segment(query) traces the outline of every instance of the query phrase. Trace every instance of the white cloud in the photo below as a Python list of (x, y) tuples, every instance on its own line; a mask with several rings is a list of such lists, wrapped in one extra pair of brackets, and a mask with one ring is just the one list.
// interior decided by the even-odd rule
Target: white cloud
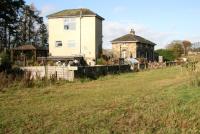
[(45, 17), (50, 14), (56, 11), (56, 7), (54, 5), (50, 4), (43, 6), (41, 10), (41, 16)]
[(173, 32), (159, 32), (145, 26), (133, 23), (134, 22), (122, 22), (110, 21), (106, 21), (108, 22), (104, 22), (103, 31), (104, 37), (103, 42), (104, 40), (103, 47), (108, 49), (111, 48), (111, 44), (110, 41), (123, 35), (129, 33), (129, 31), (133, 28), (136, 32), (136, 34), (154, 42), (157, 44), (156, 48), (162, 48), (166, 46), (169, 42), (173, 40), (173, 37), (177, 35), (179, 33)]

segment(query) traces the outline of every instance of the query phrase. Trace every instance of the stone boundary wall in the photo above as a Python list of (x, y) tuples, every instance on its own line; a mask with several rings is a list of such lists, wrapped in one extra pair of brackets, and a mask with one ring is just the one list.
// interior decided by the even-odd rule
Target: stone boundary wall
[(156, 69), (163, 68), (167, 67), (166, 62), (150, 62), (152, 63), (148, 63), (148, 69)]
[(51, 78), (53, 76), (57, 78), (58, 80), (61, 79), (67, 80), (69, 81), (73, 81), (74, 79), (74, 71), (77, 69), (74, 67), (69, 67), (53, 66), (32, 66), (28, 67), (22, 67), (20, 68), (26, 72), (31, 72), (31, 77), (35, 79), (40, 78), (44, 78), (46, 76), (45, 73), (47, 73), (47, 76), (49, 78)]

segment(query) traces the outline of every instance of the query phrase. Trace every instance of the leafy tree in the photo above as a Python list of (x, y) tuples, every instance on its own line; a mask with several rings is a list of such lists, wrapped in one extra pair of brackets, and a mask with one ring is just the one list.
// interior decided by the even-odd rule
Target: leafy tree
[(159, 56), (163, 56), (164, 61), (171, 61), (175, 60), (176, 56), (175, 58), (173, 51), (165, 49), (159, 49), (155, 51), (158, 55), (159, 53)]
[(174, 56), (176, 57), (174, 58), (178, 58), (182, 56), (181, 55), (184, 53), (183, 47), (183, 45), (182, 41), (174, 41), (170, 43), (167, 47), (168, 50), (172, 51)]

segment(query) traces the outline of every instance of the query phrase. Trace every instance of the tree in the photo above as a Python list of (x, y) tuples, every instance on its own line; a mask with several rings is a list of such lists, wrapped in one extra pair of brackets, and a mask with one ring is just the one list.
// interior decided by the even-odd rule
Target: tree
[(47, 44), (48, 40), (48, 34), (46, 25), (45, 25), (43, 22), (40, 26), (38, 33), (39, 31), (39, 36), (40, 40), (39, 38), (41, 46), (43, 46)]
[(11, 69), (11, 64), (9, 54), (5, 52), (1, 52), (0, 55), (0, 72)]
[(159, 49), (155, 51), (159, 56), (163, 56), (164, 61), (174, 61), (175, 59), (175, 57), (173, 51), (165, 49)]
[(171, 42), (167, 47), (167, 51), (168, 50), (172, 51), (174, 56), (176, 57), (174, 58), (178, 58), (181, 57), (182, 53), (183, 55), (184, 50), (183, 49), (183, 45), (182, 41), (175, 41)]
[(47, 42), (47, 29), (45, 25), (44, 24), (43, 19), (44, 18), (40, 17), (40, 13), (33, 4), (29, 5), (25, 4), (24, 0), (0, 0), (0, 50), (1, 52), (4, 48), (9, 49), (15, 47), (19, 45), (23, 45), (27, 43), (31, 43), (34, 42), (34, 44), (46, 44)]
[(188, 49), (191, 47), (192, 43), (190, 41), (186, 40), (185, 40), (181, 43), (183, 43), (184, 53), (185, 57), (188, 53)]
[(39, 18), (39, 13), (40, 14), (38, 10), (37, 10), (33, 4), (32, 3), (29, 7), (29, 5), (25, 5), (23, 8), (23, 10), (21, 10), (21, 14), (18, 28), (18, 32), (20, 36), (17, 37), (18, 43), (23, 44), (27, 43), (34, 42), (36, 38), (36, 36), (38, 36), (37, 32), (39, 27), (43, 24), (43, 20), (42, 19), (44, 18), (40, 17)]
[(10, 43), (11, 37), (15, 32), (16, 27), (15, 24), (17, 22), (18, 14), (19, 9), (24, 5), (24, 1), (22, 0), (1, 0), (0, 3), (1, 7), (0, 5), (0, 29), (1, 33), (0, 35), (1, 43), (0, 50), (2, 50), (4, 48), (10, 48)]

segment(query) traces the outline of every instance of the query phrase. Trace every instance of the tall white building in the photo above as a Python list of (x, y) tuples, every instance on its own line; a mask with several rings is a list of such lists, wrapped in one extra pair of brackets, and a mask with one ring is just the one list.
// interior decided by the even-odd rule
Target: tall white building
[(92, 11), (88, 9), (68, 9), (70, 10), (65, 10), (52, 14), (48, 16), (49, 36), (49, 52), (51, 56), (59, 57), (78, 56), (83, 56), (86, 60), (90, 60), (95, 61), (100, 55), (102, 51), (102, 21), (105, 19), (100, 16)]

